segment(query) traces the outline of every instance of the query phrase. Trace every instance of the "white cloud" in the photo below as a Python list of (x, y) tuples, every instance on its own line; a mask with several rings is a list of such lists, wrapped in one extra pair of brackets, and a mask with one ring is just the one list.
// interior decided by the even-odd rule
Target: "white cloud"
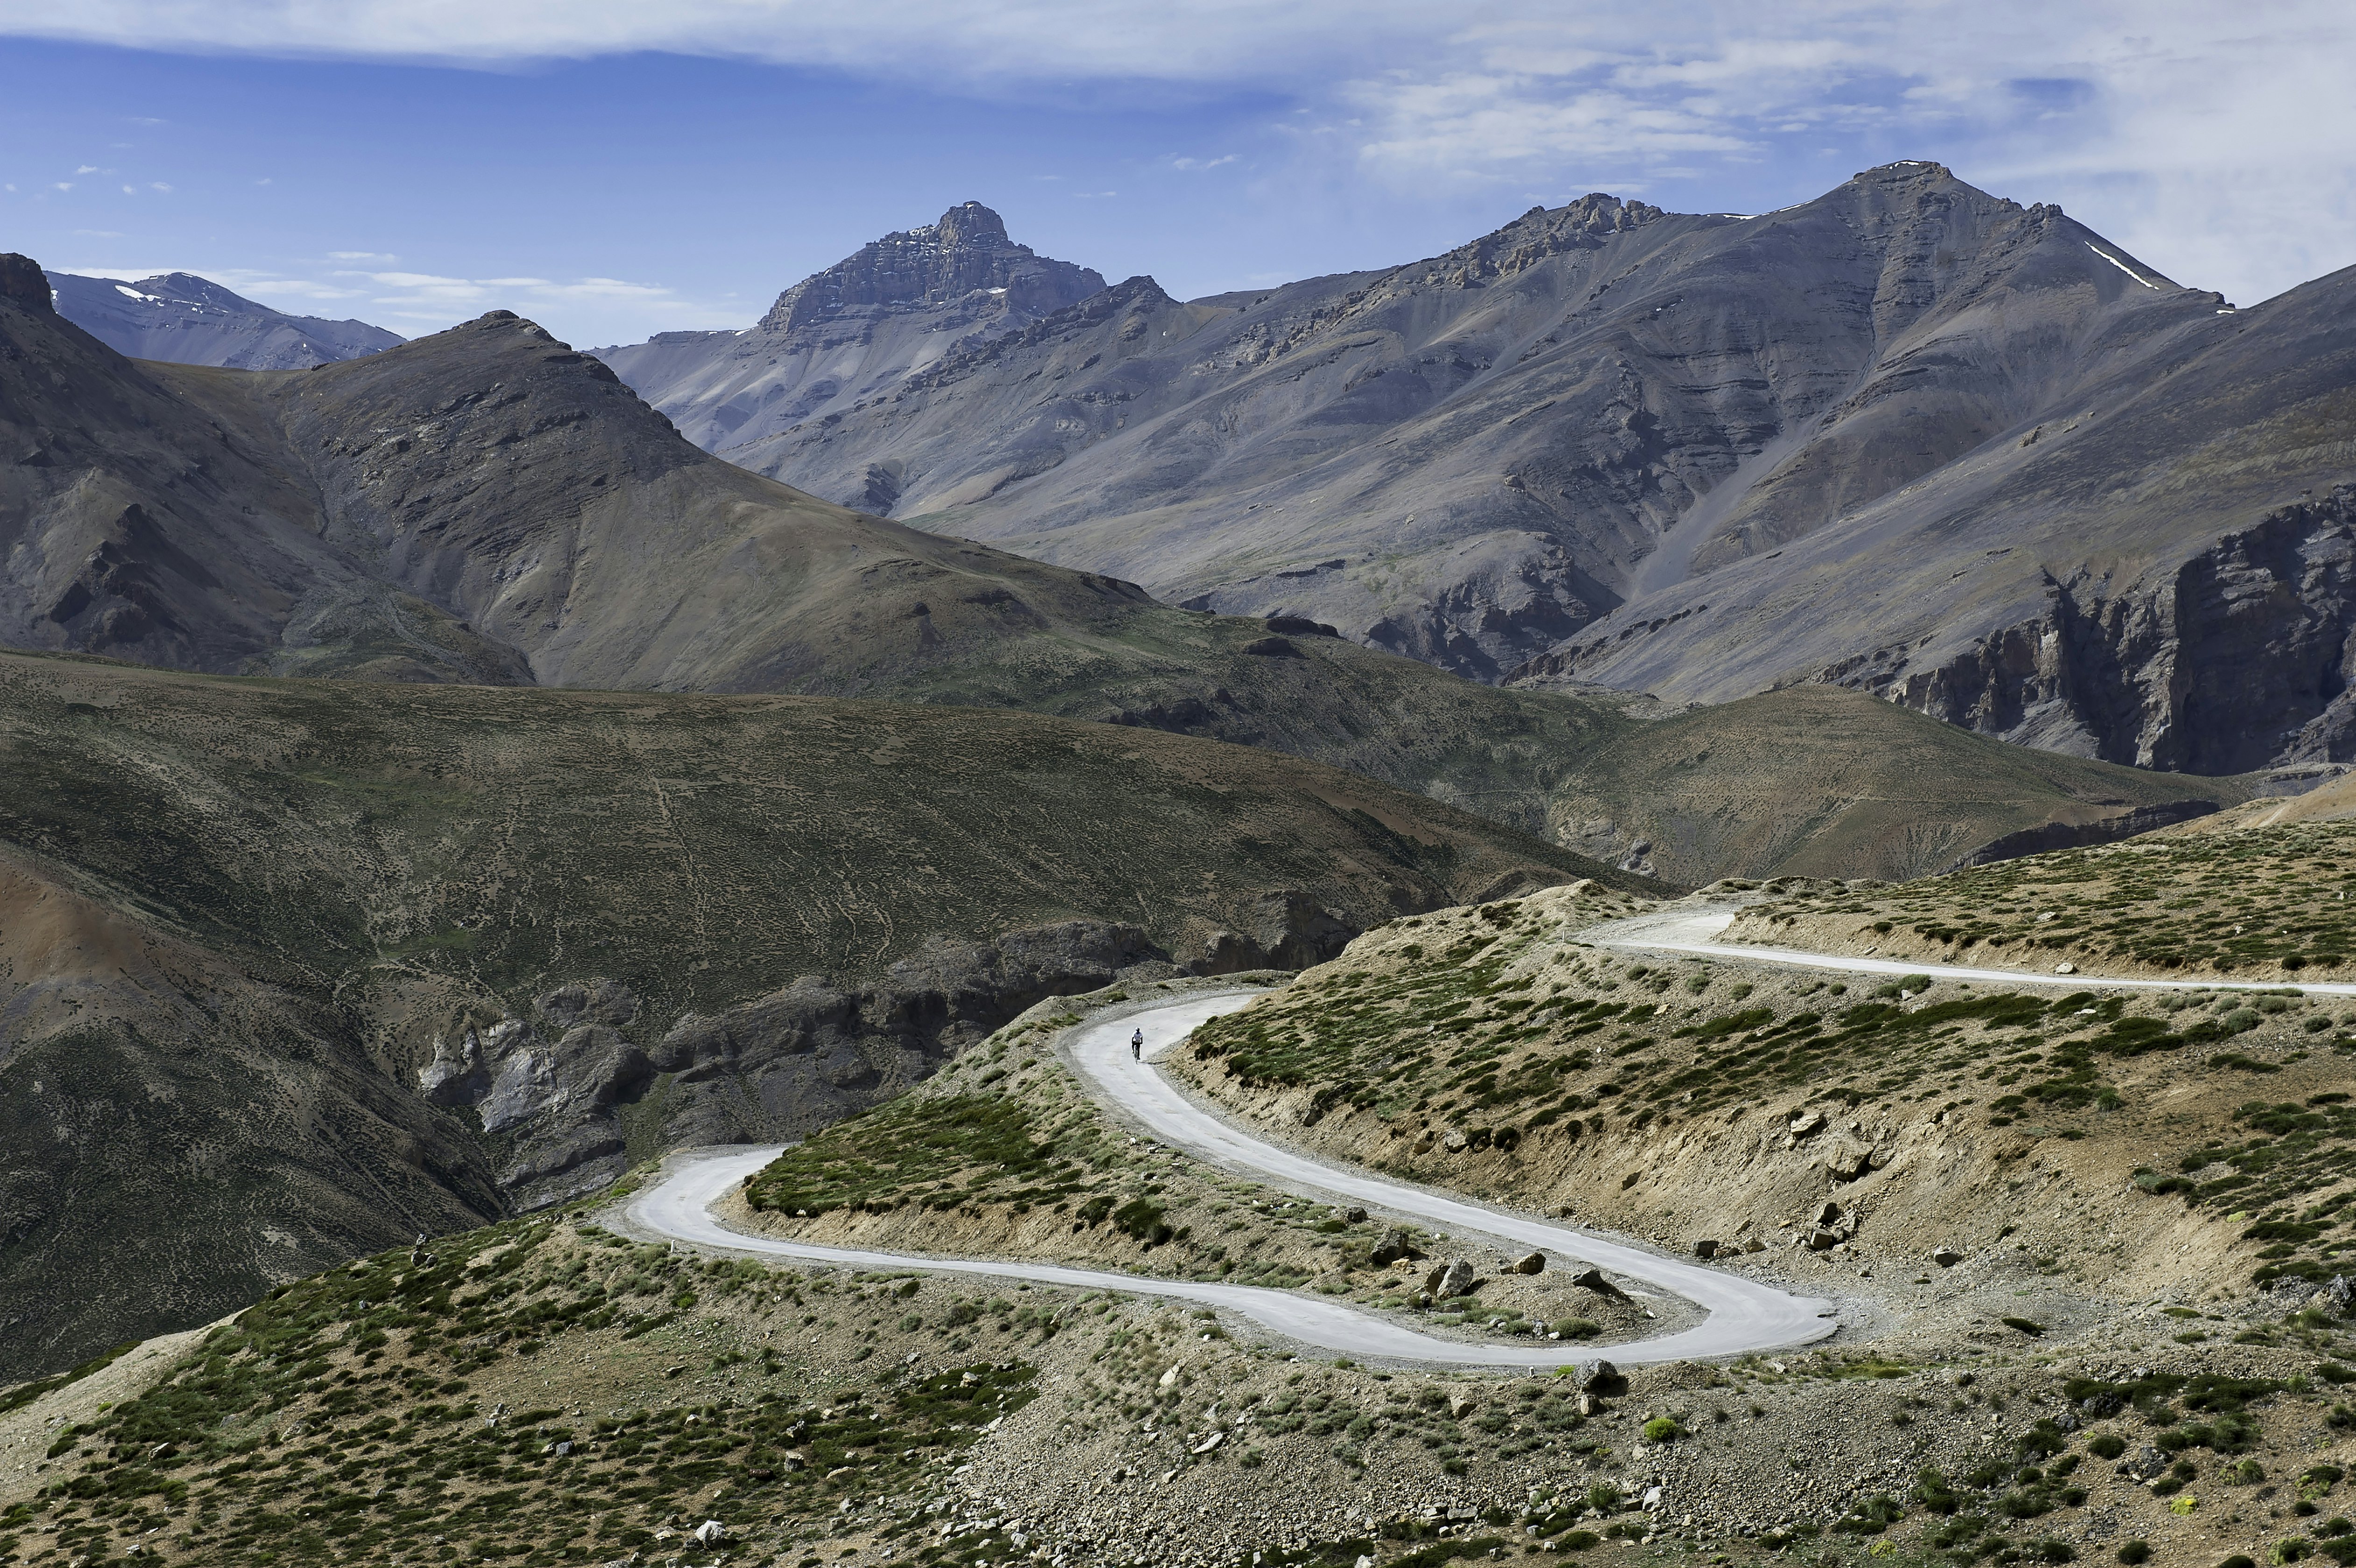
[(1203, 172), (1240, 162), (1240, 155), (1229, 154), (1216, 158), (1202, 159), (1183, 156), (1172, 159), (1172, 167), (1182, 171)]
[(387, 262), (396, 261), (399, 258), (393, 254), (355, 251), (337, 251), (327, 252), (328, 259), (342, 261), (372, 261)]
[(171, 193), (175, 188), (170, 183), (159, 181), (151, 181), (148, 187), (159, 193)]
[(83, 165), (79, 166), (73, 171), (77, 176), (111, 171), (102, 171), (94, 165)]

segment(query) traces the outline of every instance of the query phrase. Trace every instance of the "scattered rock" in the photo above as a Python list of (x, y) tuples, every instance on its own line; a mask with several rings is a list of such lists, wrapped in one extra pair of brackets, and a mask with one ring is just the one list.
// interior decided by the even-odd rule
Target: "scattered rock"
[(1721, 1250), (1721, 1245), (1717, 1240), (1704, 1239), (1694, 1243), (1694, 1255), (1705, 1261), (1713, 1259), (1719, 1255)]
[(1368, 1212), (1363, 1208), (1352, 1207), (1342, 1211), (1341, 1218), (1347, 1223), (1364, 1223), (1368, 1218)]
[(1424, 1288), (1437, 1298), (1443, 1299), (1465, 1295), (1472, 1289), (1477, 1277), (1472, 1265), (1464, 1259), (1451, 1260), (1442, 1267), (1432, 1270), (1427, 1276)]
[(2072, 975), (2078, 971), (2073, 964), (2064, 963), (2055, 966), (2054, 973), (2058, 975)]
[(1465, 1151), (1469, 1146), (1469, 1139), (1462, 1131), (1449, 1130), (1440, 1140), (1442, 1147), (1449, 1153), (1461, 1153)]
[(1941, 1244), (1933, 1249), (1930, 1255), (1931, 1261), (1943, 1267), (1951, 1267), (1964, 1260), (1964, 1254), (1950, 1245)]
[(1609, 1297), (1624, 1301), (1629, 1299), (1625, 1294), (1603, 1276), (1600, 1272), (1590, 1268), (1573, 1276), (1569, 1282), (1572, 1285)]
[(1370, 1253), (1371, 1262), (1377, 1266), (1387, 1266), (1397, 1262), (1420, 1258), (1423, 1254), (1413, 1246), (1408, 1231), (1402, 1227), (1394, 1227), (1385, 1232)]
[(1469, 1393), (1454, 1392), (1450, 1395), (1448, 1408), (1451, 1418), (1461, 1420), (1479, 1408), (1478, 1402)]
[(1821, 1109), (1805, 1108), (1793, 1114), (1789, 1121), (1788, 1129), (1794, 1138), (1806, 1138), (1823, 1130), (1827, 1124), (1827, 1119)]
[(1543, 1272), (1547, 1264), (1544, 1253), (1533, 1251), (1516, 1261), (1513, 1266), (1515, 1273), (1521, 1275), (1536, 1275)]
[(2336, 1316), (2349, 1316), (2352, 1305), (2356, 1307), (2356, 1288), (2346, 1276), (2335, 1275), (2317, 1294), (2314, 1301), (2325, 1307)]
[(1606, 1360), (1599, 1360), (1578, 1376), (1578, 1388), (1582, 1394), (1601, 1398), (1623, 1392), (1626, 1387), (1626, 1380), (1615, 1364)]
[(727, 1539), (729, 1533), (725, 1525), (719, 1520), (708, 1520), (698, 1526), (692, 1533), (692, 1538), (700, 1543), (706, 1545), (715, 1544)]
[(1818, 1153), (1817, 1159), (1834, 1180), (1841, 1182), (1854, 1181), (1868, 1174), (1874, 1167), (1874, 1149), (1872, 1144), (1844, 1131), (1827, 1142)]

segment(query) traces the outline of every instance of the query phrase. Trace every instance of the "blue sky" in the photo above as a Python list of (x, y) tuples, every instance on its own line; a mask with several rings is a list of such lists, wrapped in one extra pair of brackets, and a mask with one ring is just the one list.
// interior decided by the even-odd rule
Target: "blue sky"
[(1686, 210), (1761, 211), (1812, 197), (1874, 162), (1924, 156), (2017, 200), (2055, 200), (2164, 272), (2249, 303), (2356, 259), (2356, 116), (2343, 81), (2356, 32), (2339, 5), (2182, 5), (1721, 4), (1259, 5), (1199, 0), (1148, 7), (1045, 0), (987, 8), (917, 0), (812, 5), (798, 0), (181, 0), (0, 1), (0, 244), (66, 271), (197, 271), (283, 308), (365, 318), (412, 336), (504, 305), (586, 347), (752, 320), (779, 290), (879, 233), (924, 222), (969, 197), (1001, 210), (1017, 240), (1117, 278), (1146, 272), (1185, 296), (1407, 260), (1453, 246), (1526, 208), (1601, 188)]

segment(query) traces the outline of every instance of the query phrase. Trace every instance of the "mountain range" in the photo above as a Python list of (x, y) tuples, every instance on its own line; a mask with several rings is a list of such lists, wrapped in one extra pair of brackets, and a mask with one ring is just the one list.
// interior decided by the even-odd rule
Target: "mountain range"
[[(1500, 689), (1353, 642), (1309, 618), (1220, 616), (1168, 607), (1122, 580), (1050, 565), (828, 504), (697, 450), (599, 363), (506, 311), (369, 357), (295, 372), (252, 372), (125, 360), (53, 313), (37, 267), (0, 260), (0, 444), (17, 457), (0, 468), (0, 644), (214, 673), (723, 693), (781, 692), (1021, 709), (1270, 748), (1356, 772), (1571, 844), (1615, 864), (1687, 880), (1770, 872), (1794, 858), (1840, 874), (1908, 875), (2049, 820), (2085, 823), (2188, 797), (2229, 805), (2246, 789), (2053, 759), (2022, 780), (2006, 747), (1984, 741), (1948, 787), (1929, 795), (1894, 780), (1825, 799), (1817, 721), (1789, 701), (1707, 722), (1790, 731), (1751, 788), (1702, 835), (1650, 831), (1644, 777), (1614, 772), (1628, 808), (1563, 810), (1572, 776), (1645, 728), (1613, 692)], [(1843, 825), (1860, 800), (1904, 796), (1922, 829), (1903, 840), (1850, 839)], [(1902, 752), (1908, 716), (1858, 697), (1860, 720)]]
[(400, 336), (363, 322), (290, 315), (259, 304), (200, 276), (177, 271), (132, 282), (51, 272), (47, 273), (57, 312), (120, 353), (133, 358), (257, 370), (299, 369), (378, 352), (404, 341)]
[[(756, 328), (603, 352), (618, 371), (705, 446), (806, 490), (1038, 559), (1135, 581), (1161, 599), (1232, 613), (1313, 617), (1355, 639), (1485, 681), (1580, 681), (1711, 702), (1807, 681), (1847, 685), (2009, 741), (2207, 774), (2356, 754), (2344, 690), (2356, 596), (2347, 581), (2351, 339), (2348, 272), (2246, 310), (2172, 280), (2054, 208), (1996, 198), (1927, 162), (1869, 169), (1816, 199), (1766, 216), (1684, 215), (1601, 194), (1540, 209), (1448, 254), (1400, 266), (1182, 303), (1137, 277), (1023, 324), (974, 325), (982, 294), (955, 293), (1005, 251), (1002, 225), (954, 213), (926, 231), (932, 287), (859, 293), (852, 326), (787, 308), (825, 278), (870, 276), (873, 249), (791, 291)], [(742, 421), (741, 366), (775, 364), (777, 388), (826, 388), (822, 400), (777, 400)]]

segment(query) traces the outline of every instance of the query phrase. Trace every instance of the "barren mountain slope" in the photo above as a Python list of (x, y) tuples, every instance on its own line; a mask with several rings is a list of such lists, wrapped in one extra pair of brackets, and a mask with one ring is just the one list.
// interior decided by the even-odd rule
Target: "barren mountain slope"
[(2071, 400), (1973, 454), (1767, 557), (1739, 562), (1635, 603), (1529, 667), (1529, 671), (1648, 687), (1707, 701), (1801, 678), (1868, 689), (1946, 720), (2024, 742), (2148, 766), (2222, 774), (2279, 761), (2343, 761), (2356, 755), (2356, 717), (2348, 691), (2356, 591), (2356, 268), (2189, 331), (2148, 360), (2089, 381)]
[(205, 278), (184, 272), (160, 274), (132, 282), (48, 272), (57, 312), (122, 354), (133, 358), (261, 370), (298, 369), (380, 351), (404, 341), (399, 335), (363, 322), (288, 315), (245, 298)]
[(729, 456), (825, 495), (852, 495), (872, 465), (889, 465), (900, 491), (895, 514), (1232, 611), (1308, 613), (1379, 645), (1493, 678), (1637, 593), (1784, 541), (1918, 479), (2072, 396), (2082, 384), (2211, 320), (2218, 300), (2169, 284), (2051, 208), (2021, 208), (1969, 187), (1933, 164), (1872, 169), (1816, 200), (1758, 219), (1679, 215), (1601, 195), (1525, 218), (1459, 251), (1422, 262), (1180, 306), (1144, 279), (941, 363), (861, 411), (725, 449)]
[(332, 1258), (603, 1183), (630, 1158), (679, 1144), (790, 1136), (891, 1093), (1042, 997), (1104, 986), (1122, 969), (1299, 967), (1394, 913), (1583, 875), (1652, 885), (1419, 796), (1278, 753), (1144, 731), (972, 709), (785, 698), (681, 697), (215, 677), (12, 654), (0, 656), (0, 944), (8, 988), (0, 1015), (0, 1103), (16, 1120), (0, 1144), (0, 1379), (67, 1365), (123, 1337), (199, 1321)]
[(2346, 275), (2236, 314), (2213, 293), (2181, 288), (2051, 207), (2019, 208), (1913, 162), (1868, 171), (1819, 199), (1757, 219), (1676, 215), (1601, 196), (1537, 212), (1452, 254), (1409, 266), (1180, 304), (1143, 278), (944, 360), (865, 407), (723, 449), (734, 459), (826, 495), (860, 495), (882, 475), (900, 517), (1139, 581), (1162, 596), (1220, 610), (1312, 614), (1356, 638), (1487, 679), (1564, 676), (1715, 702), (1806, 679), (1862, 686), (1953, 721), (2035, 745), (2202, 773), (2351, 753), (2340, 654), (2351, 624), (2344, 507), (2325, 497), (2351, 476)]

